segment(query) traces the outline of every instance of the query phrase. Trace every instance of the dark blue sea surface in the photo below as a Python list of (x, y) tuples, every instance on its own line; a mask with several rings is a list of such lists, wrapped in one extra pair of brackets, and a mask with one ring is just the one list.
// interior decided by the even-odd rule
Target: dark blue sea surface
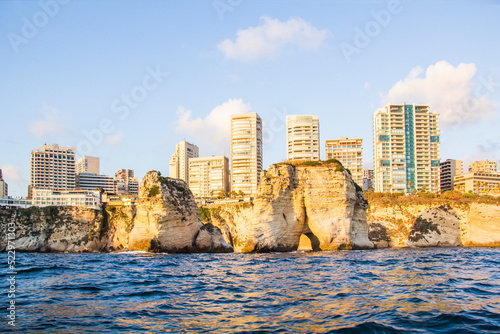
[[(17, 254), (16, 330), (7, 324), (8, 294), (3, 294), (1, 330), (5, 332), (34, 333), (122, 333), (204, 332), (229, 333), (235, 332), (338, 333), (500, 333), (500, 249), (484, 248), (433, 248), (415, 249), (298, 253), (242, 254), (159, 254), (137, 253), (95, 254)], [(1, 280), (7, 290), (6, 270), (2, 270)], [(3, 254), (5, 268), (8, 254)]]

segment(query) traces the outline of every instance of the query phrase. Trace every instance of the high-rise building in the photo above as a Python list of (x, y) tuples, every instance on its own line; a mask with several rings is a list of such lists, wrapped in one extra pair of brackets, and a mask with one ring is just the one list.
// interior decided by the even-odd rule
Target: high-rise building
[(187, 142), (186, 140), (179, 142), (176, 146), (176, 151), (173, 155), (171, 160), (169, 164), (169, 177), (183, 180), (189, 184), (189, 164), (188, 159), (199, 157), (199, 148), (195, 145)]
[(462, 174), (463, 166), (462, 161), (460, 160), (446, 159), (448, 160), (440, 162), (440, 190), (445, 191), (454, 190), (454, 184), (455, 176)]
[(100, 158), (98, 157), (84, 156), (83, 157), (77, 160), (76, 163), (75, 170), (76, 174), (85, 173), (99, 175), (100, 173)]
[(60, 190), (70, 190), (75, 188), (75, 149), (68, 147), (60, 147), (56, 144), (54, 145), (45, 145), (31, 152), (31, 181), (30, 188)]
[(492, 173), (496, 173), (498, 168), (497, 166), (497, 162), (493, 161), (485, 160), (481, 160), (483, 161), (476, 161), (470, 164), (469, 167), (469, 171), (485, 172)]
[(336, 159), (340, 161), (345, 168), (349, 169), (353, 180), (359, 185), (363, 185), (363, 170), (362, 147), (362, 139), (350, 139), (343, 137), (338, 140), (327, 140), (325, 145), (326, 149), (326, 159)]
[(0, 168), (0, 197), (3, 197), (8, 196), (8, 186), (4, 179), (3, 180), (2, 171)]
[(262, 121), (257, 113), (245, 113), (243, 114), (236, 114), (231, 116), (231, 190), (237, 192), (242, 191), (244, 194), (251, 195), (255, 193), (260, 179), (260, 174), (262, 170), (263, 160)]
[(224, 156), (214, 156), (210, 157), (189, 158), (189, 187), (195, 197), (200, 198), (205, 198), (217, 196), (222, 192), (229, 192), (229, 159)]
[(388, 104), (374, 113), (373, 118), (374, 168), (375, 192), (399, 192), (412, 193), (414, 189), (435, 192), (439, 190), (439, 166), (440, 162), (438, 114), (429, 111), (429, 106), (409, 104)]
[(363, 168), (363, 191), (367, 191), (369, 189), (373, 189), (373, 183), (374, 171), (369, 169)]
[(126, 193), (134, 195), (138, 195), (139, 183), (138, 178), (134, 177), (134, 170), (128, 169), (119, 169), (115, 174), (115, 180), (117, 188), (116, 193), (121, 194)]
[(286, 117), (287, 127), (287, 160), (293, 161), (296, 160), (305, 160), (309, 161), (316, 160), (316, 161), (320, 160), (319, 128), (319, 120), (318, 116), (304, 115), (292, 115)]

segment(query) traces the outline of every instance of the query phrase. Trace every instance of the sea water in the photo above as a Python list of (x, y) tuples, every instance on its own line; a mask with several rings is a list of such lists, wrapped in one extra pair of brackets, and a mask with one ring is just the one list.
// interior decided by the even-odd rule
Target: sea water
[[(266, 332), (305, 333), (500, 333), (500, 248), (429, 248), (425, 249), (398, 249), (359, 251), (310, 252), (252, 254), (154, 254), (138, 252), (103, 254), (16, 254), (16, 327), (9, 326), (7, 317), (9, 300), (4, 292), (0, 329), (5, 332), (34, 333), (161, 333), (168, 332), (261, 333)], [(1, 279), (7, 291), (7, 254), (3, 255), (5, 266)]]

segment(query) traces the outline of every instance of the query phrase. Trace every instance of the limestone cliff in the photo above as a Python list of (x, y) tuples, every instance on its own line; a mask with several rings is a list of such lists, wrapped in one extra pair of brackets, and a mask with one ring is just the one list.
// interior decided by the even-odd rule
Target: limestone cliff
[(115, 249), (142, 250), (164, 252), (223, 252), (232, 251), (232, 247), (225, 242), (219, 229), (203, 225), (194, 197), (184, 181), (160, 176), (157, 172), (150, 172), (142, 180), (139, 191), (139, 199), (134, 208), (126, 207), (108, 207), (110, 229), (113, 231), (110, 246)]
[(469, 200), (456, 195), (452, 199), (442, 196), (430, 199), (420, 198), (416, 196), (403, 196), (396, 199), (392, 198), (380, 198), (372, 200), (368, 211), (369, 230), (369, 238), (377, 248), (396, 247), (423, 247), (446, 246), (500, 246), (500, 201), (484, 197), (473, 200)]
[(195, 200), (184, 181), (161, 177), (158, 172), (150, 172), (143, 179), (140, 186), (139, 199), (134, 206), (109, 206), (104, 210), (94, 210), (77, 207), (53, 207), (22, 209), (0, 209), (0, 229), (3, 233), (0, 239), (0, 251), (5, 250), (7, 244), (6, 233), (9, 222), (15, 222), (16, 237), (15, 242), (17, 251), (44, 252), (72, 252), (95, 251), (104, 252), (120, 250), (142, 250), (156, 252), (232, 252), (232, 247), (225, 242), (220, 230), (212, 225), (203, 225)]
[(366, 219), (367, 202), (359, 188), (357, 188), (350, 175), (339, 163), (318, 163), (319, 166), (294, 166), (286, 164), (271, 165), (268, 171), (263, 171), (257, 191), (251, 203), (231, 204), (209, 207), (212, 223), (221, 229), (227, 241), (233, 244), (236, 252), (291, 251), (302, 249), (324, 250), (373, 248), (373, 244), (368, 239), (368, 227)]
[[(78, 207), (47, 207), (41, 208), (33, 207), (28, 209), (8, 209), (0, 208), (0, 230), (2, 234), (0, 241), (0, 251), (4, 251), (7, 245), (7, 230), (15, 233), (15, 247), (16, 251), (37, 252), (75, 252), (86, 250), (105, 251), (107, 247), (106, 236), (106, 218), (100, 210), (96, 210)], [(8, 222), (10, 225), (8, 230)]]

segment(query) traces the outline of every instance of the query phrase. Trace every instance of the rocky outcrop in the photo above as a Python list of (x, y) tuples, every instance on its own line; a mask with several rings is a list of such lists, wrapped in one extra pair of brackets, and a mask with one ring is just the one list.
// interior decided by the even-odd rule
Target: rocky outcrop
[[(97, 251), (104, 252), (120, 250), (132, 251), (137, 250), (174, 253), (183, 252), (233, 252), (232, 246), (225, 242), (219, 229), (210, 225), (203, 225), (199, 211), (192, 194), (184, 181), (162, 177), (158, 172), (149, 172), (142, 180), (139, 192), (139, 199), (134, 206), (109, 206), (104, 210), (93, 210), (76, 207), (55, 207), (0, 210), (0, 230), (7, 231), (9, 222), (16, 222), (16, 250), (38, 252), (74, 252)], [(3, 239), (0, 242), (0, 250), (5, 250), (8, 241)]]
[(33, 207), (21, 210), (0, 208), (0, 230), (2, 234), (0, 241), (0, 251), (5, 250), (8, 244), (7, 231), (15, 233), (15, 238), (8, 238), (14, 241), (16, 251), (37, 252), (76, 252), (86, 250), (105, 251), (107, 244), (105, 236), (106, 232), (107, 220), (100, 210), (96, 210), (78, 207)]
[(500, 205), (494, 202), (488, 203), (482, 203), (475, 201), (450, 200), (439, 198), (424, 203), (416, 197), (406, 196), (397, 201), (387, 201), (379, 200), (371, 202), (368, 213), (369, 229), (369, 238), (374, 244), (376, 248), (399, 247), (425, 247), (448, 246), (467, 246), (471, 247), (492, 246), (500, 246)]
[(350, 175), (339, 163), (323, 163), (318, 166), (294, 166), (286, 164), (271, 165), (268, 171), (263, 171), (257, 191), (251, 203), (229, 204), (210, 207), (212, 223), (221, 229), (226, 240), (234, 245), (235, 252), (293, 251), (300, 249), (326, 250), (349, 249), (362, 249), (373, 248), (373, 244), (368, 239), (368, 227), (366, 219), (366, 210), (368, 205), (360, 189), (356, 187)]

